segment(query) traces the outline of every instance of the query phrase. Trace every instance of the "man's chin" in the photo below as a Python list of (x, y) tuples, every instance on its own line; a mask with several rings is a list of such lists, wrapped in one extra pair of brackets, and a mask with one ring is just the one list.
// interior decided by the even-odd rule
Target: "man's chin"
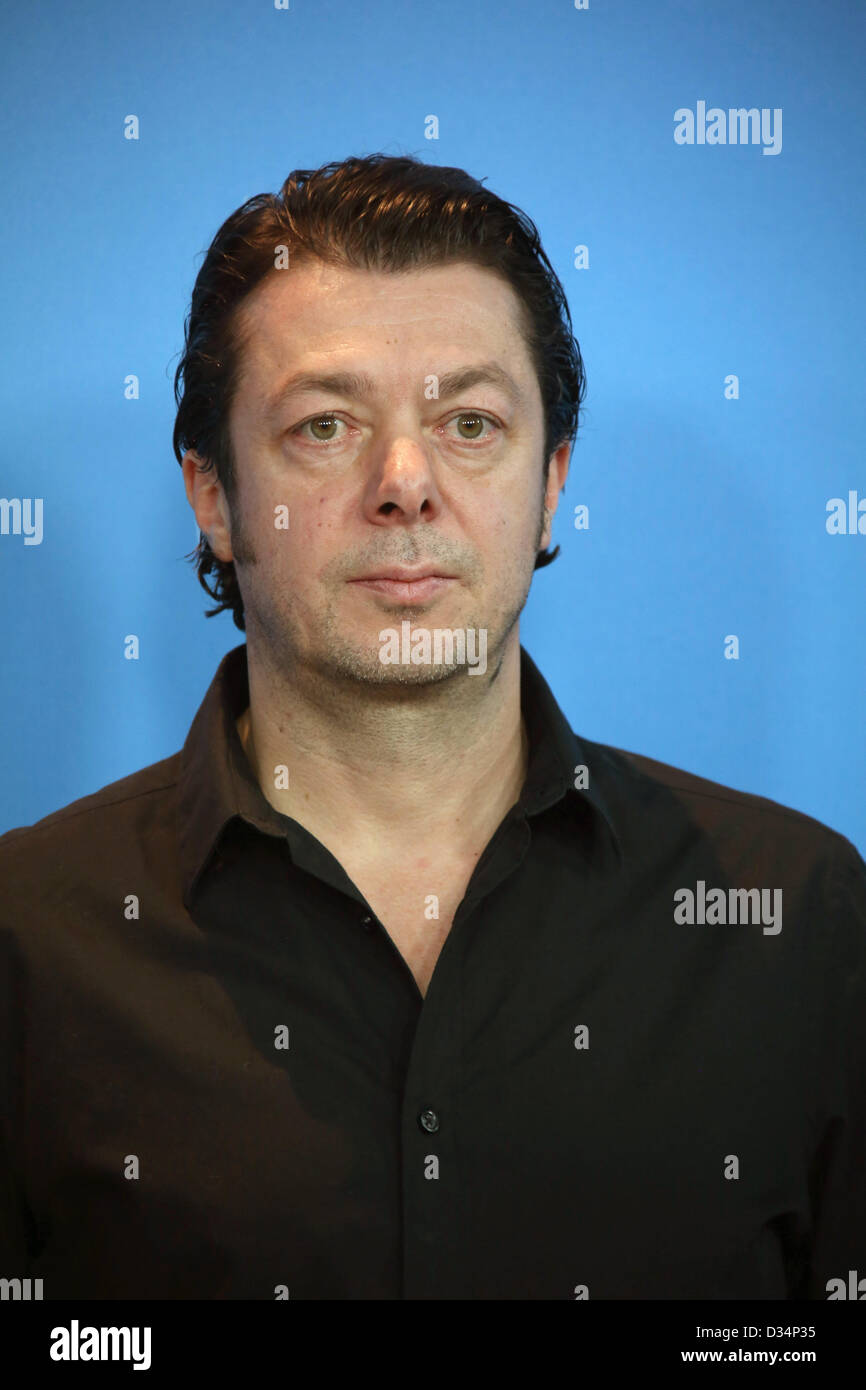
[(470, 673), (482, 675), (487, 668), (488, 652), (487, 629), (447, 629), (428, 631), (424, 625), (397, 620), (364, 634), (334, 632), (316, 644), (317, 650), (308, 652), (308, 660), (321, 676), (384, 690), (398, 690), (438, 685)]
[(322, 654), (319, 664), (321, 670), (331, 672), (334, 676), (381, 688), (399, 688), (416, 687), (437, 684), (465, 672), (467, 664), (456, 661), (436, 663), (389, 662), (381, 661), (378, 646), (374, 651), (346, 648), (339, 650), (331, 648)]

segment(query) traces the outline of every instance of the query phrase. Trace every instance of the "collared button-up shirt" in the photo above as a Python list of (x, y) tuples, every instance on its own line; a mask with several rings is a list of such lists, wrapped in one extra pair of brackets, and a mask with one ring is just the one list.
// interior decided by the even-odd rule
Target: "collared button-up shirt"
[[(1, 838), (0, 1278), (42, 1278), (44, 1299), (825, 1299), (851, 1272), (866, 1278), (866, 865), (848, 839), (805, 814), (632, 753), (576, 736), (527, 652), (521, 648), (521, 704), (530, 744), (526, 783), (478, 861), (424, 996), (383, 925), (334, 855), (302, 825), (272, 808), (255, 780), (233, 722), (249, 701), (245, 644), (224, 657), (180, 752)], [(418, 886), (419, 909), (437, 889), (435, 866)]]

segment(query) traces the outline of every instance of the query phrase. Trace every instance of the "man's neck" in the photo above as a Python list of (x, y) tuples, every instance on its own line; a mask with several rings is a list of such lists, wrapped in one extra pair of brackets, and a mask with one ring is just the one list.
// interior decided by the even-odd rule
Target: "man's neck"
[[(528, 738), (521, 714), (519, 638), (516, 627), (499, 663), (481, 678), (461, 674), (426, 687), (404, 688), (391, 699), (382, 699), (382, 690), (365, 691), (364, 685), (326, 687), (303, 671), (275, 674), (248, 648), (250, 705), (236, 721), (244, 750), (265, 797), (278, 811), (299, 821), (326, 844), (341, 844), (360, 855), (389, 856), (402, 847), (414, 855), (425, 845), (456, 858), (478, 856), (521, 791), (528, 764)], [(287, 778), (276, 769), (287, 768)]]

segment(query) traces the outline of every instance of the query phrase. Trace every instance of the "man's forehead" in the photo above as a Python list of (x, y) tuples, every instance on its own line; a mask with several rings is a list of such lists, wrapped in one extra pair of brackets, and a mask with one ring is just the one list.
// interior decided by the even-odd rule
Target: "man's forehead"
[(288, 269), (271, 272), (243, 303), (240, 317), (249, 335), (265, 343), (270, 338), (284, 339), (293, 329), (313, 335), (372, 324), (385, 327), (447, 331), (462, 322), (477, 324), (477, 331), (495, 332), (505, 315), (515, 329), (518, 303), (514, 290), (496, 272), (462, 262), (402, 271), (392, 271), (324, 265), (319, 261), (302, 261)]
[(500, 384), (507, 387), (506, 374), (516, 384), (532, 370), (520, 329), (517, 298), (510, 286), (495, 273), (464, 263), (395, 272), (326, 266), (316, 262), (300, 263), (291, 270), (273, 273), (241, 307), (246, 375), (268, 394), (260, 404), (271, 405), (275, 375), (286, 376), (289, 371), (322, 375), (327, 371), (351, 370), (352, 350), (365, 345), (365, 335), (375, 334), (377, 344), (435, 354), (437, 359), (420, 363), (424, 375), (464, 369), (467, 360), (496, 358), (501, 365)]

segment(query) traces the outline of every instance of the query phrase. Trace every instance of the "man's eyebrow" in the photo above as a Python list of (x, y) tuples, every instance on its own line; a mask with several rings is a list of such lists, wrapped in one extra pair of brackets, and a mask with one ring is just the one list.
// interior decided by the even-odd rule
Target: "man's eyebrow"
[(523, 391), (511, 375), (499, 364), (493, 361), (463, 368), (444, 374), (439, 379), (438, 386), (440, 398), (458, 394), (480, 384), (491, 384), (500, 388), (516, 404), (523, 404), (525, 399)]
[[(370, 398), (376, 394), (376, 386), (372, 378), (363, 373), (347, 372), (315, 373), (301, 372), (291, 376), (280, 385), (266, 403), (266, 412), (269, 417), (286, 398), (303, 390), (320, 390), (358, 399)], [(503, 390), (516, 405), (524, 404), (525, 396), (515, 380), (501, 365), (494, 361), (452, 370), (438, 378), (438, 399), (447, 398), (481, 384), (491, 384)]]

